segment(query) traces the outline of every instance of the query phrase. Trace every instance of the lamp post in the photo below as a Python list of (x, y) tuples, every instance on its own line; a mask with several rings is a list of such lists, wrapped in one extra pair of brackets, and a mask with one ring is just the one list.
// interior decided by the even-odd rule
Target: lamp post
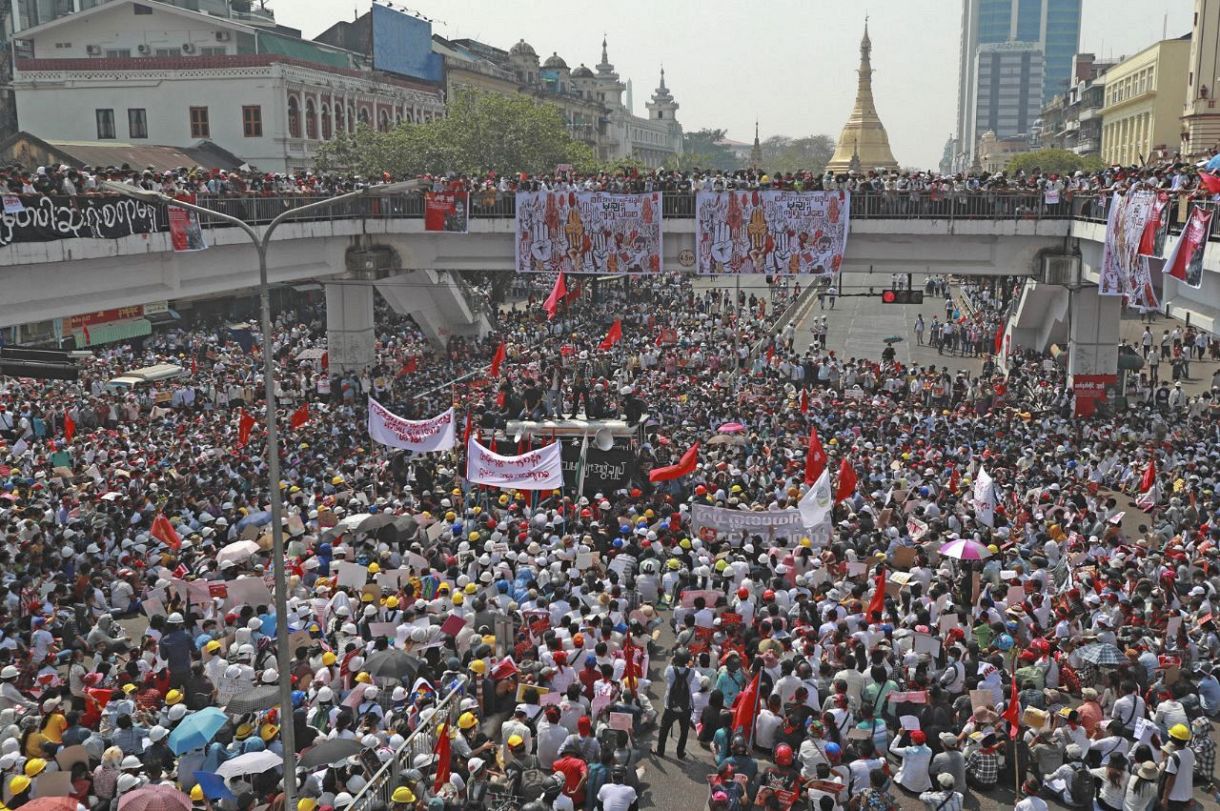
[(279, 441), (275, 387), (275, 371), (272, 356), (272, 329), (267, 254), (272, 235), (279, 225), (290, 217), (351, 200), (409, 193), (424, 188), (424, 181), (412, 180), (367, 187), (361, 190), (324, 199), (282, 212), (271, 220), (260, 235), (254, 227), (239, 218), (171, 197), (160, 192), (147, 190), (112, 181), (104, 181), (102, 185), (105, 190), (145, 202), (177, 207), (208, 215), (242, 229), (250, 239), (257, 252), (259, 263), (260, 325), (263, 345), (266, 443), (273, 549), (273, 568), (275, 587), (276, 632), (281, 744), (284, 751), (284, 809), (295, 809), (296, 760), (291, 692), (291, 653), (289, 646), (285, 552), (282, 529), (283, 505), (279, 486), (280, 476)]

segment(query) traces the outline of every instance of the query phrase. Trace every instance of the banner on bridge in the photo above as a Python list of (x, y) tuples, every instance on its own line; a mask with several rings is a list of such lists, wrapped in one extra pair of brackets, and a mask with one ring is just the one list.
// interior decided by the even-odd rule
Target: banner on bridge
[(464, 189), (441, 192), (425, 192), (425, 231), (447, 233), (468, 233), (469, 195)]
[(808, 274), (831, 277), (840, 270), (849, 232), (850, 196), (848, 192), (805, 192), (765, 190), (750, 191), (699, 192), (696, 201), (696, 238), (698, 271), (705, 274), (737, 273), (744, 274)]
[(77, 238), (115, 239), (129, 235), (154, 233), (158, 231), (157, 205), (123, 197), (44, 197), (35, 199), (25, 198), (20, 209), (10, 201), (5, 202), (3, 214), (0, 218), (0, 248), (15, 243), (46, 242)]
[(517, 192), (516, 197), (516, 271), (521, 272), (556, 272), (602, 274), (639, 274), (660, 272), (662, 260), (662, 214), (660, 193), (636, 194), (616, 194), (600, 192)]
[(1123, 195), (1116, 193), (1112, 197), (1107, 222), (1098, 294), (1110, 296), (1131, 295), (1144, 290), (1147, 266), (1140, 256), (1140, 250), (1146, 227), (1154, 214), (1157, 198), (1152, 191), (1142, 191)]

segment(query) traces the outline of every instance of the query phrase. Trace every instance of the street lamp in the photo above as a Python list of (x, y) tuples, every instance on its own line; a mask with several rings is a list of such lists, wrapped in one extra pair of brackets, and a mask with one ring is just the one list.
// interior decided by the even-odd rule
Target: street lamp
[(260, 235), (253, 226), (236, 217), (171, 197), (158, 191), (144, 189), (113, 181), (103, 181), (101, 185), (104, 190), (145, 202), (174, 206), (204, 214), (242, 229), (250, 238), (257, 252), (259, 264), (260, 322), (263, 346), (266, 416), (268, 477), (271, 504), (277, 647), (277, 668), (280, 674), (279, 689), (280, 732), (284, 753), (284, 809), (295, 809), (295, 747), (291, 690), (291, 653), (289, 646), (285, 552), (282, 528), (283, 505), (279, 487), (280, 477), (279, 445), (272, 340), (267, 254), (272, 234), (280, 224), (290, 217), (350, 200), (409, 193), (425, 188), (428, 184), (420, 179), (364, 187), (360, 190), (324, 199), (282, 212), (272, 219)]

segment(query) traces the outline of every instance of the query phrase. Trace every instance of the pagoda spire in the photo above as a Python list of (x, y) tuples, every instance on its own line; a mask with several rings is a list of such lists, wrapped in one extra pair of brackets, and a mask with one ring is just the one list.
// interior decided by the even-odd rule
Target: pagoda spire
[(751, 152), (751, 168), (756, 169), (761, 168), (762, 156), (759, 134), (759, 123), (756, 117), (755, 126), (755, 132), (753, 144)]
[(876, 110), (872, 89), (871, 44), (868, 28), (868, 20), (866, 16), (863, 36), (861, 40), (856, 99), (851, 113), (839, 137), (834, 156), (826, 167), (832, 171), (842, 172), (850, 170), (854, 156), (863, 169), (896, 169), (898, 165), (889, 146), (888, 136)]

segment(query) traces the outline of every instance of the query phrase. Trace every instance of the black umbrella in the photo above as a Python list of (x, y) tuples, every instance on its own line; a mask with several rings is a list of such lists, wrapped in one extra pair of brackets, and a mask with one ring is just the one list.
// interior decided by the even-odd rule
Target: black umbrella
[(371, 532), (391, 524), (399, 516), (386, 512), (371, 515), (360, 522), (356, 529), (359, 532)]
[(363, 751), (363, 746), (359, 740), (337, 738), (323, 741), (305, 752), (298, 761), (298, 767), (309, 769), (341, 763), (348, 758)]
[(279, 699), (279, 690), (278, 685), (261, 685), (235, 696), (229, 700), (225, 707), (226, 714), (239, 715), (265, 710), (277, 706)]
[(421, 664), (420, 660), (399, 649), (391, 649), (373, 654), (365, 663), (362, 669), (374, 677), (390, 680), (407, 680), (414, 681), (417, 675)]
[(387, 543), (408, 542), (417, 539), (419, 532), (418, 522), (414, 516), (395, 516), (393, 521), (381, 527), (376, 534), (378, 539)]

